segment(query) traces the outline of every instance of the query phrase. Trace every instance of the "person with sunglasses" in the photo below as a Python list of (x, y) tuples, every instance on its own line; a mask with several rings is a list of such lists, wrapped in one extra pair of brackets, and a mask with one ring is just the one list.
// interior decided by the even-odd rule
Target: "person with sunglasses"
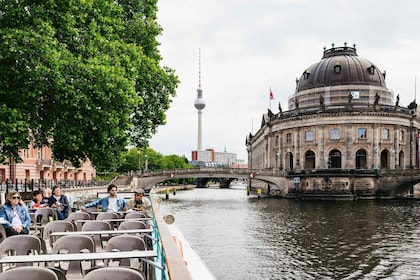
[(109, 196), (102, 198), (99, 199), (95, 201), (84, 205), (81, 209), (82, 211), (86, 211), (86, 208), (96, 207), (100, 206), (101, 212), (119, 212), (126, 211), (126, 203), (124, 199), (117, 196), (117, 186), (113, 184), (110, 184), (107, 189)]
[(0, 211), (0, 219), (4, 220), (4, 224), (3, 224), (7, 237), (9, 236), (21, 234), (29, 234), (29, 227), (31, 220), (28, 210), (21, 199), (20, 194), (15, 190), (11, 190), (7, 195), (6, 202), (3, 206)]
[(148, 198), (144, 196), (144, 191), (143, 189), (139, 189), (134, 192), (134, 197), (132, 200), (128, 201), (127, 208), (130, 209), (138, 211), (143, 211), (152, 209), (151, 208), (151, 202)]

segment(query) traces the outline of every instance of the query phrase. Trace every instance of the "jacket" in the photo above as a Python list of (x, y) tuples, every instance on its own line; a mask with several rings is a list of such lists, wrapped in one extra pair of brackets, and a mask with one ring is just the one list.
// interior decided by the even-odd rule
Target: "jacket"
[[(96, 207), (99, 205), (103, 206), (102, 207), (102, 212), (107, 212), (109, 203), (109, 196), (97, 200), (88, 204), (84, 205), (84, 208)], [(118, 209), (118, 211), (123, 211), (123, 208), (125, 208), (126, 204), (125, 200), (122, 198), (118, 198), (117, 196), (117, 200), (116, 202)]]
[[(0, 211), (0, 218), (2, 218), (5, 220), (5, 224), (2, 225), (6, 228), (9, 228), (13, 225), (11, 224), (13, 219), (14, 211), (11, 205), (6, 204), (4, 204)], [(31, 224), (31, 219), (28, 210), (25, 206), (19, 205), (17, 205), (17, 212), (20, 219), (24, 228), (29, 228), (30, 222)]]

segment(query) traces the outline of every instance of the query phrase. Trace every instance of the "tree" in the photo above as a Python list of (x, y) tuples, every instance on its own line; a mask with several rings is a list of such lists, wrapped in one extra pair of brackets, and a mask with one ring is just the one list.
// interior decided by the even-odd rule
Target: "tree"
[[(148, 170), (152, 171), (157, 170), (170, 170), (188, 168), (192, 168), (192, 166), (188, 163), (188, 159), (184, 156), (173, 155), (165, 156), (151, 148), (147, 148), (140, 151), (140, 169), (143, 170), (145, 169), (145, 165), (146, 155), (147, 155), (148, 166)], [(119, 167), (117, 168), (118, 172), (123, 173), (134, 171), (138, 170), (139, 151), (135, 146), (123, 154), (121, 158)]]
[(2, 118), (0, 125), (0, 144), (2, 161), (6, 158), (19, 159), (18, 149), (26, 149), (30, 140), (37, 146), (50, 145), (57, 161), (70, 160), (75, 167), (88, 158), (100, 170), (115, 167), (128, 143), (132, 143), (139, 147), (146, 147), (149, 139), (158, 126), (165, 123), (165, 112), (168, 108), (179, 81), (173, 70), (160, 65), (161, 57), (157, 48), (156, 36), (162, 32), (156, 21), (157, 1), (110, 0), (60, 1), (47, 0), (39, 1), (24, 1), (3, 0), (0, 9), (0, 114)]

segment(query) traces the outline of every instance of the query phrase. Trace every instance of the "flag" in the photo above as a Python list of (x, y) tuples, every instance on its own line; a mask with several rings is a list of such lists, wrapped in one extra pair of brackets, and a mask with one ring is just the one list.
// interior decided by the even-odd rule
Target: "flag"
[(273, 100), (274, 98), (274, 96), (270, 87), (270, 100)]

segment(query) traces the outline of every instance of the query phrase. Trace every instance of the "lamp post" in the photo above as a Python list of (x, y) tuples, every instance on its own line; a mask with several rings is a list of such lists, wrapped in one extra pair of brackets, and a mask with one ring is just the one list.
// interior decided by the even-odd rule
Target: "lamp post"
[(148, 156), (149, 155), (145, 154), (145, 170), (147, 173), (148, 169)]

